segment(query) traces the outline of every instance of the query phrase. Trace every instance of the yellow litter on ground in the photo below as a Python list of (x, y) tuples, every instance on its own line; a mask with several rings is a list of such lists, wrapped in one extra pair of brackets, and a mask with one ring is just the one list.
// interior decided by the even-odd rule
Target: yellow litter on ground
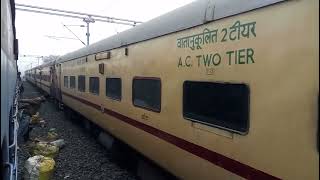
[(48, 157), (44, 157), (40, 164), (39, 173), (39, 180), (49, 180), (52, 175), (54, 171), (55, 162), (52, 158)]
[(55, 132), (48, 132), (47, 137), (47, 139), (50, 141), (59, 139), (58, 138), (58, 134)]
[(33, 124), (37, 124), (41, 121), (40, 120), (39, 112), (36, 113), (36, 114), (31, 117), (31, 119), (30, 123)]
[(24, 168), (24, 179), (27, 180), (49, 180), (54, 172), (55, 162), (52, 158), (48, 157), (45, 157), (41, 155), (37, 155), (37, 156), (30, 157), (26, 162)]
[(48, 133), (47, 135), (47, 139), (50, 141), (53, 141), (58, 139), (58, 134), (56, 133), (56, 129), (55, 128), (51, 128)]
[(52, 144), (44, 142), (37, 142), (33, 150), (33, 155), (42, 155), (48, 157), (54, 158), (58, 153), (59, 152), (59, 148), (56, 146)]

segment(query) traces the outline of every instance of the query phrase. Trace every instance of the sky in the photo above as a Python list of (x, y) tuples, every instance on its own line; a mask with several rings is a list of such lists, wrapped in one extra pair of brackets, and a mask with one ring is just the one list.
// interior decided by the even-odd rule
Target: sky
[[(38, 65), (38, 59), (40, 64), (42, 63), (41, 58), (31, 57), (20, 57), (23, 55), (42, 56), (57, 55), (63, 55), (81, 48), (85, 46), (79, 40), (73, 39), (56, 39), (48, 36), (64, 37), (71, 38), (76, 38), (73, 34), (62, 25), (86, 25), (81, 19), (77, 19), (50, 15), (22, 11), (16, 10), (16, 25), (17, 37), (19, 41), (19, 54), (20, 56), (18, 61), (19, 71), (23, 72), (28, 69)], [(64, 10), (80, 12), (132, 20), (145, 22), (180, 7), (190, 3), (194, 0), (114, 0), (15, 0), (16, 3)], [(132, 27), (132, 26), (100, 22), (96, 22), (94, 23), (90, 23), (90, 44), (101, 40)], [(69, 29), (79, 37), (82, 41), (86, 43), (86, 28), (77, 26), (68, 26)]]

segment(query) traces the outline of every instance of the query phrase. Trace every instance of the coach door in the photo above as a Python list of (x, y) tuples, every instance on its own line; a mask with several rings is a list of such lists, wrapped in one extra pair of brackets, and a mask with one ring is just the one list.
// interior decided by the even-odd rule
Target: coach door
[(36, 87), (39, 87), (39, 75), (40, 77), (39, 72), (37, 68), (35, 71), (36, 76), (35, 81)]
[(42, 85), (42, 72), (43, 71), (39, 70), (39, 86), (38, 87), (43, 90), (44, 89)]
[(62, 101), (61, 86), (61, 64), (58, 64), (57, 67), (56, 77), (57, 81), (57, 85), (56, 98), (60, 101)]
[(50, 96), (52, 97), (56, 97), (55, 93), (56, 81), (55, 71), (55, 67), (54, 65), (50, 67), (50, 83), (51, 81), (50, 90)]

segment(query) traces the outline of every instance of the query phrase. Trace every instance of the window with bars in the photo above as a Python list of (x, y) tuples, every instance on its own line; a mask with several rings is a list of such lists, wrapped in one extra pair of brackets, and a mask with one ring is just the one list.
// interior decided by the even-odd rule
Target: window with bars
[(74, 89), (76, 85), (75, 78), (75, 76), (70, 76), (70, 88)]
[(148, 110), (159, 112), (161, 111), (161, 80), (158, 78), (143, 78), (138, 77), (140, 78), (134, 78), (133, 81), (133, 91), (132, 89), (133, 94), (132, 96), (134, 105)]
[(68, 76), (64, 76), (64, 87), (68, 88)]
[(121, 99), (121, 78), (106, 78), (106, 96), (112, 99), (114, 99), (120, 101)]
[(89, 92), (96, 95), (99, 95), (99, 77), (90, 77), (89, 80)]
[(78, 90), (82, 92), (85, 92), (85, 86), (86, 88), (85, 83), (85, 76), (83, 75), (79, 75), (78, 78)]
[(183, 116), (187, 119), (212, 126), (243, 134), (247, 132), (249, 127), (249, 87), (244, 84), (224, 83), (208, 82), (204, 82), (186, 81), (183, 85)]

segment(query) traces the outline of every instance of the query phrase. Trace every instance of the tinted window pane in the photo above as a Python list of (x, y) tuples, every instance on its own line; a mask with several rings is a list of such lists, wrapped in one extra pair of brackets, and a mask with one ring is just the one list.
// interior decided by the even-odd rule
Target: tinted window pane
[(90, 92), (97, 95), (99, 94), (99, 78), (97, 77), (90, 77), (89, 82), (89, 92)]
[(82, 92), (85, 92), (85, 76), (83, 75), (79, 75), (78, 78), (78, 90)]
[(64, 76), (64, 87), (68, 88), (68, 76)]
[(210, 82), (197, 82), (185, 81), (183, 89), (183, 113), (184, 117), (200, 122), (210, 125), (233, 131), (244, 133), (248, 131), (249, 113), (249, 90), (247, 86), (243, 84), (216, 83)]
[(106, 78), (106, 96), (107, 96), (113, 99), (120, 100), (121, 100), (121, 79), (119, 78)]
[(160, 79), (134, 79), (133, 82), (133, 101), (134, 105), (145, 108), (151, 110), (160, 112), (161, 108), (161, 83)]
[(70, 88), (75, 88), (75, 76), (70, 76)]

